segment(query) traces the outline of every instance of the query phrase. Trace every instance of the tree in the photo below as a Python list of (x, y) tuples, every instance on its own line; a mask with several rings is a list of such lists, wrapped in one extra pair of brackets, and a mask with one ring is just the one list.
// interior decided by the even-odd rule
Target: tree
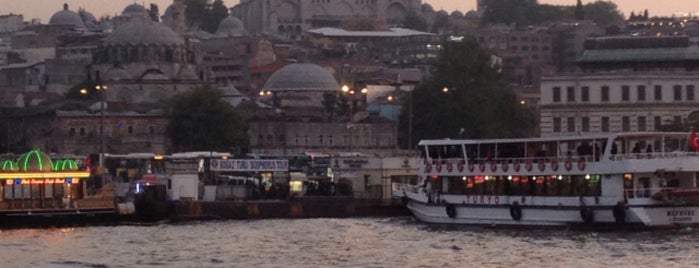
[(188, 27), (197, 28), (202, 26), (202, 20), (207, 16), (207, 12), (209, 0), (185, 0), (185, 4), (186, 6), (185, 11), (185, 15), (186, 23)]
[(584, 18), (584, 12), (583, 5), (581, 0), (577, 0), (577, 2), (575, 8), (575, 19), (579, 20), (583, 20)]
[(152, 3), (150, 4), (150, 8), (148, 11), (148, 15), (153, 21), (158, 22), (160, 21), (159, 9), (157, 5), (157, 4)]
[(208, 14), (204, 17), (201, 24), (202, 26), (202, 30), (212, 33), (216, 32), (221, 21), (228, 16), (228, 8), (224, 4), (222, 0), (214, 0), (210, 7), (207, 11)]
[(538, 4), (536, 0), (484, 0), (483, 3), (485, 10), (481, 22), (483, 24), (496, 24), (500, 23), (507, 24), (515, 24), (521, 27), (536, 24), (540, 21), (538, 13)]
[(618, 10), (617, 5), (612, 2), (608, 1), (597, 1), (595, 2), (586, 4), (584, 7), (584, 12), (586, 19), (591, 20), (604, 27), (616, 24), (624, 21), (624, 18), (620, 11)]
[(417, 13), (413, 11), (409, 11), (406, 15), (403, 21), (403, 27), (406, 28), (421, 31), (427, 31), (428, 25), (426, 20), (421, 16)]
[(229, 151), (247, 147), (248, 142), (247, 133), (247, 125), (234, 107), (222, 99), (222, 91), (207, 85), (205, 86), (197, 87), (188, 92), (175, 96), (170, 107), (170, 121), (168, 127), (168, 133), (174, 147), (178, 151), (212, 150), (219, 151)]
[(337, 94), (333, 92), (325, 92), (322, 99), (321, 103), (324, 109), (324, 111), (326, 115), (326, 119), (328, 122), (332, 122), (336, 111), (337, 98)]
[[(412, 105), (412, 124), (413, 134), (411, 148), (421, 139), (462, 138), (526, 137), (535, 129), (536, 123), (533, 112), (526, 109), (517, 101), (517, 97), (507, 88), (507, 84), (499, 71), (499, 66), (493, 63), (493, 58), (490, 53), (479, 47), (472, 39), (461, 42), (449, 42), (444, 45), (431, 77), (419, 84), (404, 102), (399, 124), (401, 145), (405, 147), (407, 143), (408, 123), (410, 107)], [(448, 94), (441, 90), (448, 87)]]

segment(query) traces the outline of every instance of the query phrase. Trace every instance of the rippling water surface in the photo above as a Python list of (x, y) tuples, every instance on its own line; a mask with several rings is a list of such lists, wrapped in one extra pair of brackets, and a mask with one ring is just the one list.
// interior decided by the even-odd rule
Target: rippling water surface
[(174, 225), (94, 227), (47, 229), (2, 230), (0, 237), (0, 267), (660, 267), (699, 267), (699, 230), (686, 229), (669, 231), (637, 232), (582, 232), (541, 230), (527, 231), (481, 229), (470, 227), (455, 227), (433, 226), (416, 222), (410, 218), (371, 219), (313, 219), (205, 222)]

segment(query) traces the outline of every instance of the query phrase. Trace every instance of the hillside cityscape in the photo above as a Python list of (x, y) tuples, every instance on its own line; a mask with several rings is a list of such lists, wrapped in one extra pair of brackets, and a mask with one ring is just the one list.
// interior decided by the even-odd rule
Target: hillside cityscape
[[(97, 18), (88, 11), (65, 4), (59, 7), (48, 22), (26, 21), (21, 13), (0, 15), (0, 102), (1, 112), (0, 152), (11, 155), (37, 148), (49, 154), (86, 156), (101, 153), (116, 155), (139, 153), (162, 155), (192, 151), (227, 152), (233, 155), (308, 155), (393, 157), (400, 177), (415, 173), (415, 145), (422, 139), (460, 139), (581, 135), (591, 133), (687, 130), (696, 123), (699, 104), (694, 91), (699, 83), (699, 20), (692, 14), (682, 17), (655, 17), (650, 9), (624, 17), (612, 2), (602, 1), (585, 4), (571, 0), (570, 6), (543, 5), (533, 1), (478, 0), (478, 8), (464, 13), (437, 11), (420, 0), (368, 0), (348, 1), (302, 0), (288, 1), (248, 0), (228, 8), (219, 0), (175, 0), (168, 6), (129, 4), (118, 16)], [(353, 171), (367, 162), (348, 159), (335, 167)], [(363, 184), (382, 185), (382, 176), (363, 177)]]

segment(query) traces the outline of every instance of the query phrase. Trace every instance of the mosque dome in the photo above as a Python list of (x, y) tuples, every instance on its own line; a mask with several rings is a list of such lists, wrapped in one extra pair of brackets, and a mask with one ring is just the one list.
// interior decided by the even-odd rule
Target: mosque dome
[(319, 65), (307, 63), (295, 63), (286, 66), (278, 70), (271, 75), (263, 87), (265, 90), (276, 91), (336, 91), (340, 88), (338, 83), (330, 72)]
[(162, 24), (149, 19), (141, 19), (135, 18), (120, 26), (104, 39), (104, 45), (149, 45), (153, 44), (170, 45), (184, 45), (184, 40), (169, 28)]
[(234, 36), (242, 36), (247, 34), (242, 21), (239, 19), (231, 15), (221, 21), (216, 32), (217, 35)]
[(129, 5), (123, 10), (121, 15), (124, 16), (147, 16), (148, 12), (146, 8), (144, 6), (134, 3), (130, 5)]
[(78, 29), (85, 29), (85, 26), (81, 17), (78, 13), (69, 10), (67, 4), (64, 4), (63, 8), (64, 9), (60, 11), (53, 14), (49, 21), (49, 25), (59, 25), (72, 26)]
[(3, 160), (5, 161), (0, 161), (0, 171), (16, 171), (18, 170), (18, 166), (17, 165), (14, 161), (10, 160)]
[(24, 172), (39, 171), (49, 171), (53, 170), (53, 165), (51, 159), (44, 153), (36, 149), (28, 152), (21, 156), (20, 157), (17, 162), (19, 170)]

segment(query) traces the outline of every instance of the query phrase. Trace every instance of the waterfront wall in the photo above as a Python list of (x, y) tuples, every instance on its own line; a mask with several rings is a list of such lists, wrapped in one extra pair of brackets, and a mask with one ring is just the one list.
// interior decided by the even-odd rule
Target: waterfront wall
[(293, 200), (266, 200), (244, 201), (178, 201), (174, 203), (170, 218), (176, 221), (181, 221), (203, 219), (260, 219), (283, 218), (336, 218), (359, 217), (385, 217), (410, 216), (409, 212), (403, 205), (398, 202), (374, 199), (360, 199), (340, 197), (314, 197), (312, 198), (297, 198)]

